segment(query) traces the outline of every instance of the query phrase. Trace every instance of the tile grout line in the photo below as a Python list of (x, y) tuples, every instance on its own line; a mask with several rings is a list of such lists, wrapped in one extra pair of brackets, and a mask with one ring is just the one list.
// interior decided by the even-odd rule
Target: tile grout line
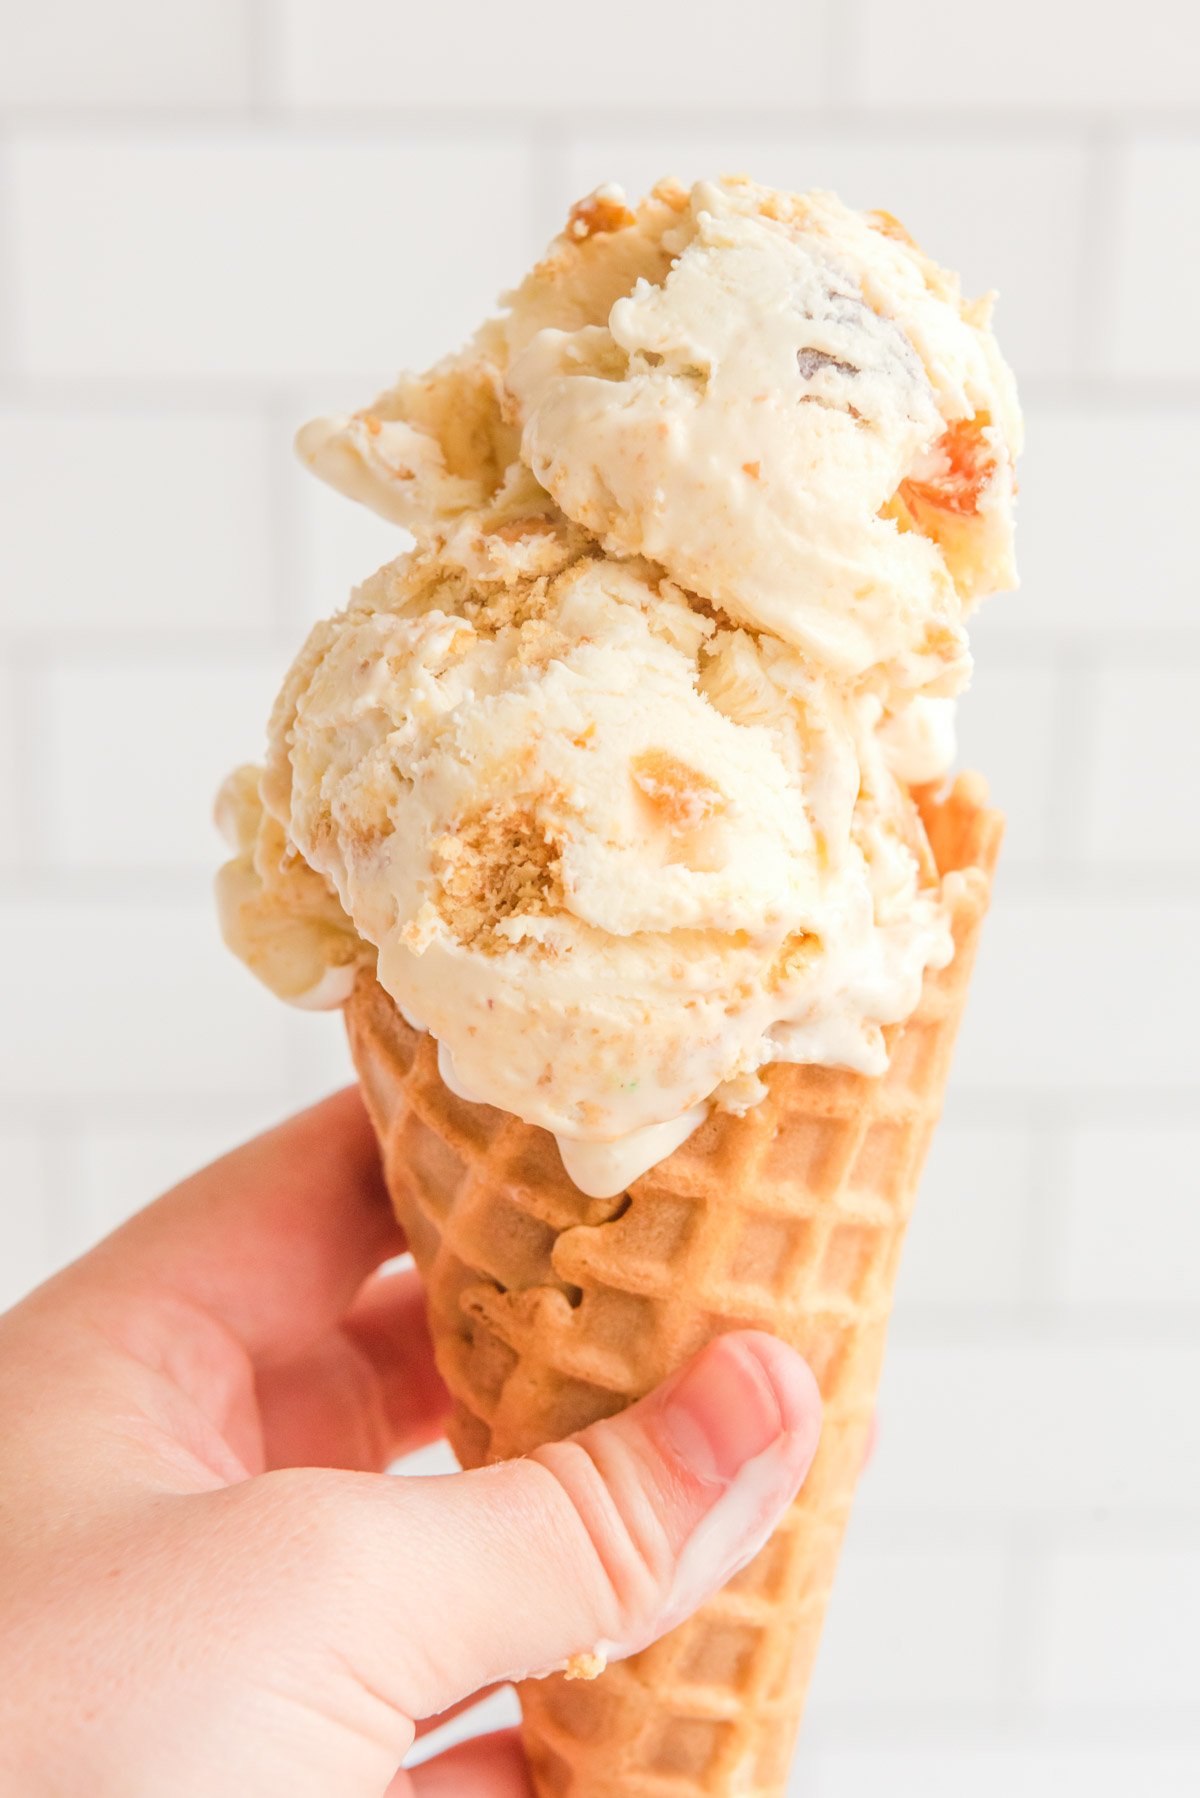
[[(575, 113), (565, 108), (546, 108), (546, 115), (587, 135), (691, 133), (713, 129), (759, 138), (784, 135), (798, 142), (820, 131), (859, 142), (886, 139), (922, 143), (956, 137), (965, 143), (1031, 141), (1078, 142), (1081, 135), (1109, 128), (1153, 136), (1160, 141), (1189, 143), (1200, 137), (1200, 107), (1096, 106), (1069, 113), (1043, 106), (1006, 106), (972, 111), (950, 105), (904, 109), (882, 107), (865, 101), (819, 102), (801, 111), (780, 101), (759, 108), (749, 103), (718, 109), (697, 104), (655, 112), (644, 106), (582, 105)], [(157, 132), (170, 136), (208, 133), (217, 138), (275, 125), (288, 134), (328, 137), (368, 132), (396, 137), (473, 141), (526, 135), (531, 106), (422, 104), (401, 110), (381, 103), (282, 106), (273, 93), (272, 65), (279, 64), (274, 9), (262, 0), (252, 0), (247, 33), (247, 60), (260, 104), (253, 111), (212, 103), (177, 105), (156, 102), (100, 104), (40, 103), (0, 105), (0, 122), (16, 130), (70, 136)], [(827, 75), (832, 49), (843, 36), (840, 22), (824, 29), (820, 55)]]

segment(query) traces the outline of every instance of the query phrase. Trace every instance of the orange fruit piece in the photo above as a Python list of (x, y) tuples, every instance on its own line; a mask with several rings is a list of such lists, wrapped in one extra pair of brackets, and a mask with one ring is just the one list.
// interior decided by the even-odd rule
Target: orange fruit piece
[(977, 515), (982, 496), (997, 472), (997, 457), (985, 434), (991, 418), (982, 412), (971, 419), (952, 423), (934, 446), (930, 458), (932, 471), (919, 478), (910, 477), (901, 483), (900, 493), (909, 504), (924, 504), (962, 516)]

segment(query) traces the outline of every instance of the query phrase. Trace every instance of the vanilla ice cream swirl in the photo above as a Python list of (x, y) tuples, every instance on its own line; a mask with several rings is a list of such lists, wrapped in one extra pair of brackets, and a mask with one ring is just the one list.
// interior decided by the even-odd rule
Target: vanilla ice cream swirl
[(412, 532), (416, 541), (312, 632), (278, 696), (261, 775), (239, 774), (223, 806), (236, 855), (221, 878), (222, 921), (229, 942), (274, 989), (299, 1003), (340, 1003), (360, 968), (368, 965), (407, 1018), (437, 1037), (443, 1078), (455, 1090), (555, 1132), (570, 1176), (587, 1191), (616, 1191), (675, 1146), (716, 1105), (743, 1110), (763, 1093), (758, 1071), (780, 1059), (882, 1073), (887, 1029), (912, 1013), (925, 975), (953, 954), (947, 910), (909, 785), (941, 778), (953, 753), (952, 699), (970, 672), (964, 619), (981, 594), (1012, 581), (1011, 512), (1020, 416), (987, 316), (883, 214), (855, 214), (828, 195), (787, 196), (732, 180), (684, 191), (666, 183), (636, 209), (608, 189), (576, 208), (567, 232), (462, 355), (403, 382), (361, 413), (306, 426), (299, 449), (314, 470)]

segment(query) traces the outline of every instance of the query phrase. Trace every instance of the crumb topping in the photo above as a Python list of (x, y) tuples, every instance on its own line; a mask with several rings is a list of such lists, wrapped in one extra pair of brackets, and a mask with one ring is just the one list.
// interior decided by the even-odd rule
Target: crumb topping
[(433, 870), (439, 882), (437, 908), (459, 942), (495, 953), (510, 945), (497, 928), (503, 920), (520, 915), (546, 915), (562, 909), (561, 848), (530, 806), (499, 804), (466, 819), (434, 843)]
[(602, 189), (575, 203), (570, 214), (565, 234), (579, 242), (597, 234), (615, 232), (636, 223), (635, 213), (619, 197)]

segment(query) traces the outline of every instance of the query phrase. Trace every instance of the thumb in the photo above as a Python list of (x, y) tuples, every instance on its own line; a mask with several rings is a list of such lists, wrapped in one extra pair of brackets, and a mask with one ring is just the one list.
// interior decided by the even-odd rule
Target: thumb
[(324, 1512), (332, 1528), (318, 1532), (318, 1565), (308, 1556), (305, 1628), (319, 1634), (339, 1662), (408, 1719), (432, 1716), (488, 1683), (552, 1671), (577, 1653), (623, 1659), (681, 1621), (757, 1553), (797, 1490), (811, 1464), (820, 1428), (820, 1399), (813, 1376), (796, 1352), (764, 1333), (741, 1332), (720, 1336), (660, 1389), (618, 1415), (521, 1459), (446, 1478), (398, 1478), (333, 1474), (269, 1475), (240, 1490), (267, 1489), (277, 1481), (308, 1481), (283, 1505), (301, 1504), (307, 1527)]

